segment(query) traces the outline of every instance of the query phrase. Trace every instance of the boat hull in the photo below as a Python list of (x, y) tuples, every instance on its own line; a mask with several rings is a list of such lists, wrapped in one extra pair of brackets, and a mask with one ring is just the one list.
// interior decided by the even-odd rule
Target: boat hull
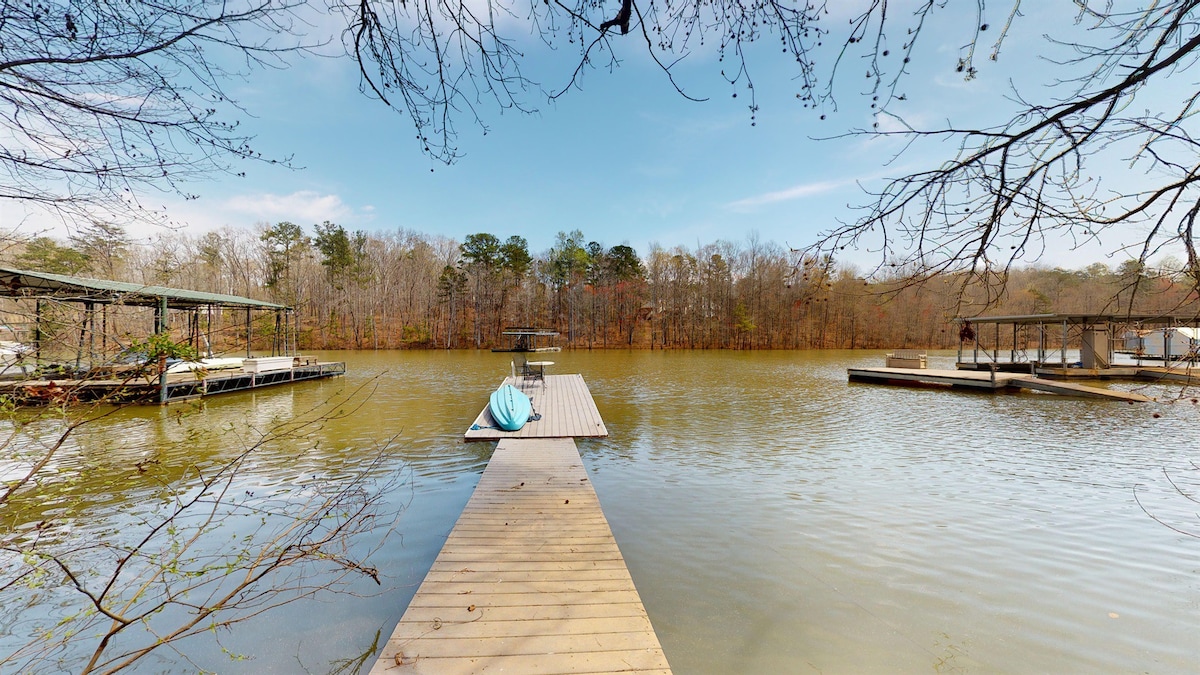
[(498, 428), (508, 431), (519, 431), (529, 419), (532, 408), (530, 399), (522, 392), (510, 384), (505, 384), (491, 394), (489, 405), (491, 415)]
[(197, 361), (189, 361), (179, 362), (172, 365), (166, 370), (168, 374), (184, 373), (199, 370), (210, 371), (227, 369), (242, 368), (244, 359), (233, 357), (228, 358), (208, 358)]

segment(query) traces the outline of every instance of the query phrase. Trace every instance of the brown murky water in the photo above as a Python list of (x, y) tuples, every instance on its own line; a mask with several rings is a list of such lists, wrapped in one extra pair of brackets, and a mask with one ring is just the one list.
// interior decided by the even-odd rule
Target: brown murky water
[[(1037, 394), (991, 395), (847, 384), (846, 367), (882, 364), (882, 354), (869, 352), (569, 352), (553, 355), (554, 372), (582, 372), (613, 436), (578, 445), (672, 667), (677, 673), (888, 672), (1193, 672), (1200, 663), (1200, 540), (1154, 521), (1137, 502), (1171, 525), (1200, 535), (1195, 505), (1173, 490), (1168, 475), (1185, 489), (1196, 484), (1200, 411), (1190, 400), (1142, 405), (1069, 399)], [(297, 603), (218, 635), (223, 648), (246, 659), (232, 659), (206, 635), (184, 645), (192, 665), (167, 652), (143, 662), (140, 671), (322, 672), (368, 648), (380, 630), (385, 638), (436, 555), (487, 461), (492, 444), (462, 444), (460, 436), (508, 368), (508, 355), (482, 352), (362, 352), (327, 355), (348, 361), (347, 378), (214, 399), (180, 416), (178, 407), (125, 410), (93, 426), (62, 454), (41, 493), (4, 513), (10, 531), (62, 513), (74, 519), (70, 537), (131, 529), (165, 482), (193, 480), (172, 466), (214, 465), (252, 434), (377, 376), (377, 387), (361, 408), (286, 448), (263, 450), (237, 487), (251, 494), (353, 470), (394, 434), (400, 435), (379, 475), (400, 478), (388, 501), (403, 510), (397, 533), (372, 560), (385, 575), (383, 587), (355, 586), (369, 597), (338, 595)], [(40, 623), (37, 607), (3, 620), (0, 648)], [(79, 656), (68, 649), (43, 670), (53, 673)], [(1176, 398), (1178, 389), (1156, 388), (1143, 392)], [(158, 462), (152, 472), (135, 468), (149, 457)], [(931, 357), (931, 366), (950, 364), (948, 355)]]

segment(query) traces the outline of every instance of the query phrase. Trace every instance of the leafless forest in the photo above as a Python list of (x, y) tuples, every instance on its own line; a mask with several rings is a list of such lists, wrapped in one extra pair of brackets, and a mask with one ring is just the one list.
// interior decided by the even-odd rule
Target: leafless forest
[[(116, 225), (94, 225), (67, 239), (9, 237), (1, 259), (9, 267), (231, 294), (275, 301), (295, 308), (300, 349), (488, 348), (506, 343), (501, 333), (506, 326), (537, 326), (560, 331), (559, 344), (572, 348), (753, 349), (955, 347), (959, 338), (953, 317), (992, 313), (1179, 311), (1194, 307), (1195, 293), (1189, 280), (1130, 261), (1115, 266), (1098, 262), (1080, 270), (1030, 265), (986, 286), (949, 273), (917, 284), (904, 266), (865, 271), (836, 260), (805, 258), (781, 245), (751, 237), (738, 241), (718, 241), (693, 248), (653, 246), (647, 251), (592, 241), (579, 231), (560, 233), (550, 250), (531, 253), (523, 237), (477, 233), (460, 241), (406, 230), (383, 233), (352, 232), (330, 222), (307, 228), (286, 222), (203, 234), (167, 233), (144, 243), (134, 242)], [(225, 340), (214, 340), (214, 348), (232, 350), (244, 331), (240, 313), (208, 318)], [(269, 347), (275, 317), (260, 316), (253, 332), (257, 348)], [(125, 320), (123, 336), (151, 333), (150, 321)], [(18, 324), (33, 311), (17, 302), (9, 305), (9, 324)], [(58, 315), (64, 340), (77, 333), (64, 307)], [(184, 320), (176, 319), (173, 329), (182, 333)]]

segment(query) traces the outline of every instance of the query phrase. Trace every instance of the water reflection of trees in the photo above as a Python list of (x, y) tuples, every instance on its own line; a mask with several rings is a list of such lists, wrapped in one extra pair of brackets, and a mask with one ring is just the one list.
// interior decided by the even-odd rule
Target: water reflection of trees
[[(349, 452), (324, 438), (323, 426), (355, 414), (368, 393), (361, 391), (294, 414), (290, 396), (276, 397), (238, 423), (204, 414), (203, 405), (154, 410), (91, 410), (7, 421), (8, 440), (3, 462), (7, 488), (0, 506), (0, 603), (7, 609), (0, 623), (0, 670), (54, 672), (61, 663), (80, 664), (83, 673), (116, 671), (164, 647), (189, 662), (181, 646), (195, 645), (197, 636), (220, 639), (218, 630), (296, 600), (332, 592), (372, 593), (382, 580), (369, 561), (392, 529), (402, 507), (388, 499), (389, 492), (410, 477), (388, 453), (395, 439), (382, 439)], [(18, 486), (19, 478), (45, 452), (53, 453), (31, 481)]]

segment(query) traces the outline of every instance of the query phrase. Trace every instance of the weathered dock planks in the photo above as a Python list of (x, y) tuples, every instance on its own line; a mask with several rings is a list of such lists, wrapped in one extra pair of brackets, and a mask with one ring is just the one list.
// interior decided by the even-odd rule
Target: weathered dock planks
[(571, 439), (505, 439), (500, 442), (472, 496), (425, 579), (370, 672), (374, 675), (485, 673), (497, 672), (533, 674), (622, 672), (668, 674), (669, 666)]
[(1137, 393), (1114, 390), (1036, 377), (1029, 374), (1010, 372), (992, 372), (957, 370), (892, 368), (881, 367), (877, 368), (848, 368), (848, 376), (851, 381), (890, 384), (938, 385), (994, 390), (1014, 388), (1025, 388), (1063, 395), (1126, 401), (1131, 402), (1149, 402), (1151, 398)]
[(497, 428), (488, 408), (484, 408), (464, 435), (466, 441), (488, 441), (506, 438), (546, 438), (607, 437), (608, 432), (583, 377), (578, 374), (548, 375), (543, 379), (506, 378), (504, 382), (518, 388), (531, 398), (534, 412), (541, 416), (539, 420), (527, 422), (519, 431), (510, 432)]

